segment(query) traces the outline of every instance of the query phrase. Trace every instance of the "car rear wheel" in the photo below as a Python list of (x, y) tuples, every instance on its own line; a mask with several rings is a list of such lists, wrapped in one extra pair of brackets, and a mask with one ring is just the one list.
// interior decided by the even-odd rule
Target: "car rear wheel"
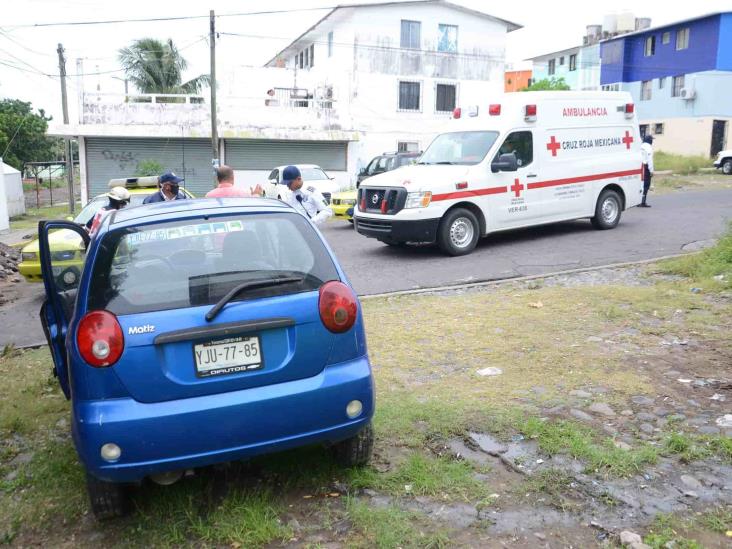
[(458, 256), (467, 254), (473, 251), (477, 244), (479, 237), (479, 224), (475, 215), (467, 209), (458, 208), (448, 212), (442, 220), (438, 232), (438, 244), (443, 251), (449, 255), (454, 256)]
[(358, 433), (352, 437), (333, 445), (332, 449), (335, 460), (341, 465), (345, 467), (352, 467), (364, 465), (368, 463), (372, 455), (374, 440), (373, 424), (369, 423)]
[(600, 195), (597, 202), (595, 212), (595, 216), (591, 218), (592, 225), (599, 230), (604, 230), (611, 229), (617, 226), (621, 218), (622, 206), (622, 201), (619, 194), (615, 191), (611, 190), (605, 190)]
[(113, 483), (100, 480), (87, 472), (86, 479), (87, 489), (93, 514), (97, 520), (106, 520), (127, 515), (131, 509), (130, 487), (125, 484)]
[(726, 175), (732, 175), (732, 159), (726, 159), (722, 164), (722, 172)]

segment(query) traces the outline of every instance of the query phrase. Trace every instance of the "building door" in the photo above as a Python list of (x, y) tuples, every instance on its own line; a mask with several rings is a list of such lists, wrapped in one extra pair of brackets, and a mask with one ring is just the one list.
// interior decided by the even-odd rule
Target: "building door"
[(723, 120), (713, 120), (711, 147), (710, 155), (713, 159), (724, 147), (725, 139), (727, 131), (727, 121)]

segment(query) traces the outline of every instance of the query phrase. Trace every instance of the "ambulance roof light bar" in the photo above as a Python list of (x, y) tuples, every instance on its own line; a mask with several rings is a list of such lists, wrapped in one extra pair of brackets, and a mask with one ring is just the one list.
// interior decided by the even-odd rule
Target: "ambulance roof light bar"
[(501, 104), (490, 104), (489, 107), (489, 115), (492, 116), (499, 116), (501, 113)]
[(632, 103), (628, 103), (626, 104), (625, 105), (625, 110), (624, 108), (626, 118), (632, 118), (634, 113), (634, 104)]
[(537, 104), (530, 104), (525, 106), (525, 121), (530, 122), (536, 121), (537, 117)]
[(120, 178), (110, 180), (108, 184), (108, 188), (112, 188), (117, 186), (121, 186), (127, 188), (138, 188), (157, 187), (159, 179), (158, 176), (144, 176), (142, 177)]

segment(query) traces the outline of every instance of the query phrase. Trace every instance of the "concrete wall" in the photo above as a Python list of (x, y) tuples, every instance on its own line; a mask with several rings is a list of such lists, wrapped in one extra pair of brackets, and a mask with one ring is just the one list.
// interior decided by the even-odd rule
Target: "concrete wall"
[(529, 86), (529, 82), (532, 78), (532, 70), (519, 70), (517, 71), (506, 71), (504, 77), (504, 91), (508, 93), (519, 91)]
[(7, 203), (7, 208), (9, 217), (16, 217), (25, 213), (25, 203), (21, 172), (6, 164), (2, 167), (4, 168), (5, 195)]
[[(710, 153), (713, 120), (717, 119), (728, 120), (728, 128), (732, 123), (732, 118), (695, 117), (696, 118), (673, 118), (663, 119), (659, 118), (639, 119), (640, 124), (648, 124), (654, 139), (653, 150), (682, 155), (699, 155), (708, 157)], [(663, 135), (653, 134), (653, 128), (655, 123), (664, 123)], [(728, 131), (727, 144), (722, 146), (723, 150), (732, 146)]]
[(9, 218), (7, 206), (7, 200), (5, 194), (5, 188), (4, 165), (0, 157), (0, 232), (8, 231), (9, 227)]
[[(579, 86), (581, 65), (580, 60), (580, 48), (577, 47), (553, 53), (539, 57), (533, 59), (533, 80), (534, 82), (546, 79), (557, 78), (563, 78), (572, 90), (579, 90)], [(573, 54), (577, 54), (577, 70), (569, 71), (569, 57)], [(553, 75), (549, 75), (549, 61), (553, 59), (555, 62), (555, 71)], [(564, 62), (561, 66), (559, 62), (561, 57), (564, 57)]]

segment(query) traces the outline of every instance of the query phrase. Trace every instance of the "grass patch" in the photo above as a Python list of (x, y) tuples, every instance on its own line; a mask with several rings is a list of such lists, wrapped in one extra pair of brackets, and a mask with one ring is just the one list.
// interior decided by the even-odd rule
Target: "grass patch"
[(527, 437), (536, 439), (541, 449), (550, 455), (565, 454), (585, 462), (588, 470), (602, 475), (626, 477), (638, 473), (646, 465), (655, 463), (658, 456), (657, 449), (647, 444), (631, 450), (625, 450), (618, 448), (613, 444), (611, 439), (598, 437), (591, 429), (569, 421), (543, 421), (537, 418), (528, 418), (520, 429)]
[(577, 510), (577, 503), (569, 499), (568, 495), (571, 493), (573, 480), (571, 476), (564, 471), (557, 469), (546, 469), (538, 472), (527, 478), (517, 490), (520, 493), (537, 499), (538, 502), (545, 503), (563, 511)]
[(472, 465), (465, 461), (456, 461), (446, 457), (432, 458), (415, 452), (411, 454), (393, 471), (381, 474), (372, 468), (354, 469), (351, 473), (350, 481), (353, 488), (370, 488), (397, 496), (404, 495), (427, 496), (451, 500), (473, 501), (486, 499), (488, 492), (488, 487), (474, 476), (476, 471)]
[[(51, 219), (63, 219), (70, 215), (68, 203), (63, 205), (57, 205), (38, 208), (26, 208), (26, 213), (22, 215), (11, 218), (10, 225), (10, 230), (33, 229), (37, 228), (38, 220)], [(77, 203), (76, 208), (77, 214), (81, 208), (80, 203)]]
[(732, 463), (732, 439), (723, 435), (690, 435), (685, 433), (677, 432), (668, 435), (664, 441), (663, 445), (665, 453), (679, 456), (682, 462), (687, 463), (712, 457), (718, 458), (728, 463)]
[[(693, 537), (703, 537), (704, 541), (717, 542), (714, 546), (723, 546), (730, 541), (726, 533), (732, 530), (732, 506), (724, 506), (711, 509), (690, 517), (665, 514), (657, 515), (648, 533), (644, 538), (644, 542), (654, 549), (665, 549), (669, 547), (676, 549), (702, 549), (707, 546)], [(703, 530), (723, 536), (725, 540), (710, 540), (708, 534), (702, 534)]]
[[(725, 232), (716, 245), (703, 251), (699, 254), (682, 257), (660, 263), (658, 267), (661, 272), (681, 275), (691, 279), (701, 285), (706, 289), (732, 289), (732, 223)], [(721, 280), (713, 278), (721, 276)]]
[(397, 547), (417, 547), (427, 549), (437, 549), (448, 547), (449, 540), (444, 532), (427, 532), (424, 526), (424, 519), (417, 514), (404, 511), (395, 506), (391, 506), (383, 508), (373, 508), (354, 499), (349, 499), (347, 503), (348, 515), (353, 525), (360, 533), (360, 539), (355, 539), (355, 545), (362, 547), (376, 547), (380, 549), (391, 549)]
[(704, 156), (684, 156), (658, 151), (654, 153), (654, 167), (656, 171), (661, 171), (670, 170), (674, 173), (685, 175), (698, 173), (701, 168), (707, 168), (712, 167), (712, 163), (710, 159)]

